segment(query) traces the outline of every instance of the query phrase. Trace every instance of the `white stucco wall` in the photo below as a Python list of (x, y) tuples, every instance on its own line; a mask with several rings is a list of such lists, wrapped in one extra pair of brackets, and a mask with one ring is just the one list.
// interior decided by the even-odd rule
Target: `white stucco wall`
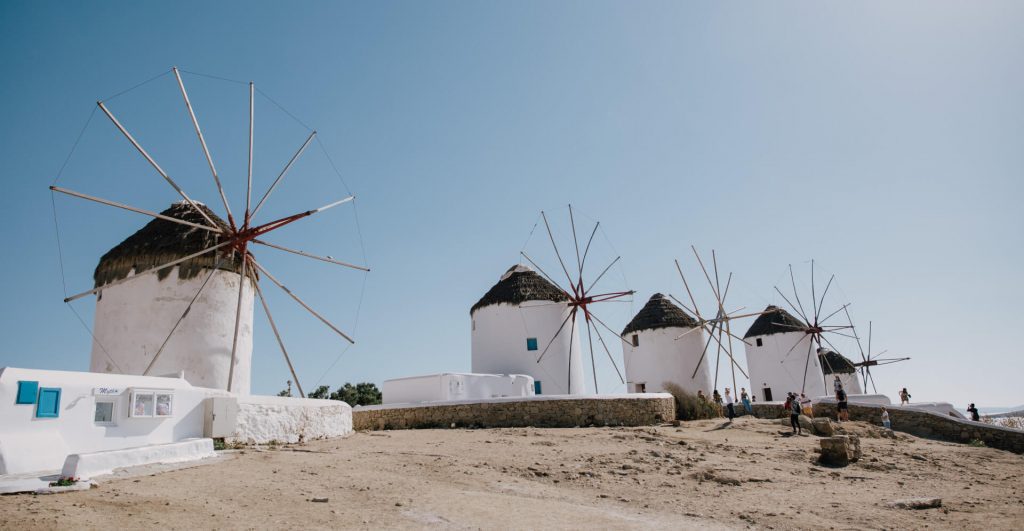
[(671, 327), (637, 332), (639, 346), (633, 347), (633, 333), (624, 336), (623, 349), (627, 387), (630, 392), (635, 392), (637, 384), (644, 383), (648, 393), (665, 391), (663, 384), (667, 381), (674, 383), (694, 394), (701, 389), (705, 394), (710, 395), (712, 388), (709, 366), (714, 363), (713, 349), (709, 349), (709, 355), (698, 365), (707, 337), (702, 329), (691, 332), (677, 340), (675, 338), (686, 332), (689, 328)]
[(467, 400), (500, 397), (522, 397), (534, 395), (534, 379), (529, 375), (445, 373), (385, 380), (382, 387), (383, 404), (414, 403), (459, 400)]
[[(570, 311), (567, 304), (548, 301), (527, 301), (520, 306), (505, 304), (485, 306), (472, 313), (472, 372), (486, 374), (526, 374), (541, 382), (541, 394), (582, 394), (586, 392), (580, 346), (579, 331), (572, 328), (568, 322), (539, 363), (537, 361)], [(527, 350), (527, 341), (529, 337), (537, 338), (538, 348), (535, 352)]]
[[(120, 449), (172, 442), (203, 436), (204, 400), (209, 396), (227, 395), (225, 391), (198, 388), (179, 378), (148, 377), (128, 375), (9, 368), (0, 369), (0, 474), (61, 469), (68, 454)], [(173, 390), (173, 416), (162, 418), (145, 418), (129, 417), (129, 401), (132, 388)], [(36, 381), (41, 387), (61, 389), (59, 416), (55, 418), (37, 418), (35, 404), (15, 404), (19, 380)], [(115, 401), (113, 425), (99, 425), (94, 420), (96, 399)], [(97, 388), (106, 388), (114, 395), (97, 395)]]
[[(165, 279), (159, 280), (157, 275), (150, 274), (103, 290), (97, 300), (90, 371), (102, 373), (142, 374), (206, 278), (206, 272), (187, 280), (179, 279), (176, 267)], [(165, 376), (184, 372), (185, 379), (195, 386), (227, 390), (240, 274), (220, 270), (212, 279), (173, 335), (149, 375)], [(250, 393), (253, 316), (253, 292), (251, 281), (247, 279), (243, 297), (241, 320), (232, 393), (246, 394)]]
[(266, 444), (274, 441), (285, 443), (303, 442), (318, 439), (347, 436), (353, 432), (352, 409), (345, 401), (247, 395), (238, 397), (237, 423), (234, 434), (226, 439), (246, 443)]
[[(784, 401), (787, 392), (805, 393), (808, 397), (815, 398), (832, 394), (831, 383), (826, 390), (816, 350), (812, 349), (809, 361), (808, 350), (811, 340), (810, 336), (801, 332), (788, 332), (768, 335), (751, 337), (746, 339), (745, 349), (751, 389), (759, 402), (766, 402), (764, 387), (771, 388), (773, 401)], [(759, 337), (762, 342), (762, 347), (756, 344)], [(805, 365), (807, 377), (804, 381)], [(789, 351), (799, 341), (799, 345)]]

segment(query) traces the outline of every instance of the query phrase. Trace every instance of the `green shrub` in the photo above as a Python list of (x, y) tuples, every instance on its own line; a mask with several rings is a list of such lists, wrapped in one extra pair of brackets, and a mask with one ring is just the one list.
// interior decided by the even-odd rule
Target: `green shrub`
[(719, 411), (717, 405), (707, 400), (702, 400), (695, 395), (683, 389), (677, 384), (670, 382), (664, 382), (661, 387), (674, 396), (676, 404), (676, 417), (680, 420), (695, 420), (716, 418), (720, 417)]

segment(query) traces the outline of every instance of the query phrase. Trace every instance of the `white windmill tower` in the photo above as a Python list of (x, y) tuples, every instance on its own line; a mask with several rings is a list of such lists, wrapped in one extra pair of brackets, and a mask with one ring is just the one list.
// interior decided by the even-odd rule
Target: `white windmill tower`
[[(578, 334), (556, 334), (571, 310), (567, 306), (569, 299), (562, 290), (525, 265), (515, 265), (508, 269), (499, 280), (470, 310), (472, 323), (471, 340), (472, 373), (489, 374), (525, 374), (534, 377), (536, 394), (584, 394), (584, 375)], [(546, 340), (553, 337), (543, 360), (537, 361)]]
[(236, 394), (249, 394), (250, 387), (254, 299), (259, 299), (300, 395), (305, 395), (261, 288), (262, 281), (267, 279), (349, 344), (353, 339), (283, 284), (258, 261), (252, 250), (258, 246), (365, 272), (370, 269), (270, 242), (264, 239), (272, 231), (354, 200), (352, 195), (313, 209), (256, 224), (260, 210), (316, 136), (313, 130), (257, 202), (252, 200), (255, 85), (249, 83), (248, 165), (245, 206), (239, 219), (235, 219), (179, 70), (175, 67), (146, 83), (172, 73), (222, 203), (227, 221), (188, 195), (114, 115), (103, 101), (96, 105), (161, 178), (168, 183), (182, 201), (159, 213), (51, 185), (52, 191), (152, 217), (152, 221), (104, 255), (94, 273), (94, 288), (64, 298), (69, 303), (92, 294), (97, 296), (91, 371), (159, 375), (182, 373), (193, 385), (225, 389)]
[[(696, 320), (662, 294), (656, 292), (623, 330), (621, 335), (625, 340), (623, 347), (624, 366), (628, 393), (665, 392), (664, 383), (672, 383), (693, 394), (699, 391), (709, 393), (713, 386), (707, 364), (697, 364), (705, 349), (704, 332)], [(696, 333), (687, 333), (696, 329)]]

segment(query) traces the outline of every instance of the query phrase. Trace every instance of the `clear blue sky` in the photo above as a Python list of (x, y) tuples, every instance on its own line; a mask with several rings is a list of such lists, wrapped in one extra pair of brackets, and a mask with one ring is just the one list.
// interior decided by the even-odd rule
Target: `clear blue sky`
[[(1021, 347), (1012, 331), (1020, 329), (1024, 145), (1024, 6), (1017, 2), (782, 2), (745, 4), (712, 2), (264, 2), (5, 2), (0, 7), (0, 141), (4, 303), (0, 307), (0, 365), (87, 370), (90, 338), (64, 305), (48, 187), (96, 102), (176, 65), (191, 71), (250, 81), (315, 129), (356, 196), (370, 272), (355, 345), (322, 380), (329, 385), (443, 371), (469, 371), (469, 308), (517, 258), (541, 208), (564, 220), (566, 203), (603, 224), (607, 240), (622, 257), (622, 274), (637, 296), (634, 311), (655, 291), (683, 294), (671, 260), (681, 257), (696, 279), (688, 246), (718, 250), (723, 268), (737, 275), (731, 303), (756, 308), (775, 301), (791, 262), (805, 280), (811, 257), (840, 282), (832, 303), (849, 302), (857, 323), (875, 322), (875, 345), (914, 360), (875, 372), (884, 393), (908, 386), (916, 399), (1009, 406), (1023, 403)], [(61, 180), (62, 185), (159, 211), (176, 197), (97, 113)], [(113, 99), (112, 106), (200, 200), (217, 204), (208, 175), (170, 76)], [(186, 76), (236, 209), (245, 193), (245, 86)], [(97, 257), (147, 220), (58, 197), (69, 291), (87, 289)], [(363, 278), (265, 252), (277, 273), (350, 330)], [(322, 377), (342, 346), (280, 295), (272, 301), (307, 388)], [(257, 178), (264, 188), (307, 132), (264, 99), (257, 99)], [(319, 205), (345, 192), (316, 148), (297, 166), (268, 215)], [(283, 235), (293, 246), (361, 262), (350, 209)], [(281, 390), (287, 374), (265, 322), (257, 320), (254, 392)], [(629, 311), (614, 310), (609, 318), (616, 329), (626, 323)], [(93, 302), (87, 298), (75, 306), (89, 320)]]

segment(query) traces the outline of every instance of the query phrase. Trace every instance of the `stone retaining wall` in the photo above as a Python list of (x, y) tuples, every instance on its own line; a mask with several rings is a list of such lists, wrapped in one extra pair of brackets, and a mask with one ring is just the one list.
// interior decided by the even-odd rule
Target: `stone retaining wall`
[[(1017, 430), (946, 416), (933, 412), (905, 409), (898, 406), (888, 407), (892, 429), (921, 437), (960, 443), (967, 443), (973, 440), (983, 441), (986, 446), (1024, 454), (1024, 431)], [(850, 419), (880, 425), (881, 406), (875, 405), (849, 404)], [(819, 403), (814, 405), (815, 416), (825, 416), (835, 419), (837, 411), (835, 403)]]
[(462, 427), (483, 428), (508, 427), (550, 427), (555, 428), (589, 426), (633, 426), (652, 425), (675, 420), (675, 402), (671, 395), (660, 393), (604, 397), (537, 397), (480, 402), (433, 405), (409, 405), (388, 407), (376, 406), (355, 409), (352, 414), (355, 430), (367, 430)]

